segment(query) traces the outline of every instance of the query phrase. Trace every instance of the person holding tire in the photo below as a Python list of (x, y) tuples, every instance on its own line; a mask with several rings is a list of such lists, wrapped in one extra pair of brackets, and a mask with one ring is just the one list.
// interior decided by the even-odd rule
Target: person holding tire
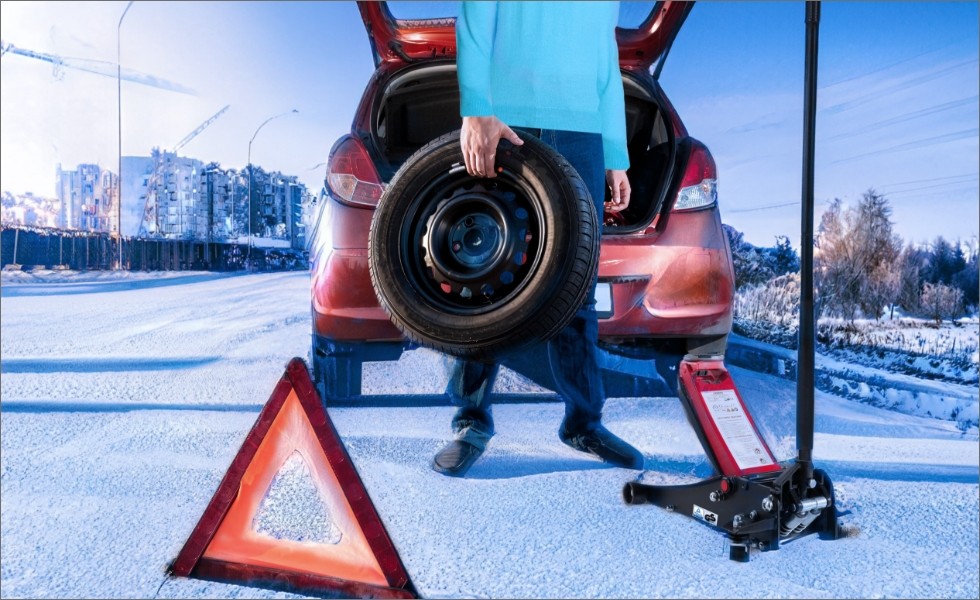
[[(463, 120), (460, 143), (467, 172), (474, 177), (496, 177), (496, 152), (501, 139), (518, 146), (524, 143), (513, 127), (531, 133), (556, 150), (571, 164), (588, 187), (601, 226), (604, 209), (618, 213), (629, 205), (630, 188), (626, 173), (629, 163), (626, 142), (624, 97), (615, 32), (619, 9), (618, 2), (505, 2), (463, 1), (456, 24), (458, 78), (461, 98), (460, 111)], [(594, 305), (596, 274), (593, 270), (584, 305), (555, 337), (513, 357), (504, 357), (501, 362), (519, 371), (521, 361), (546, 361), (550, 367), (552, 386), (565, 402), (565, 414), (558, 433), (564, 444), (614, 465), (634, 469), (643, 469), (643, 454), (600, 424), (605, 395), (598, 363), (598, 320)], [(451, 424), (455, 437), (433, 457), (432, 469), (449, 476), (463, 476), (481, 455), (495, 431), (488, 397), (501, 364), (462, 359), (452, 361), (447, 392), (458, 409)], [(604, 206), (606, 185), (610, 188), (611, 201)]]

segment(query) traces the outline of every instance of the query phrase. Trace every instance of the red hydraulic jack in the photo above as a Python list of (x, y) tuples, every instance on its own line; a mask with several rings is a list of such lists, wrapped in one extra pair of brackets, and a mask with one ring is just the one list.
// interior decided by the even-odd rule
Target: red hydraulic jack
[(637, 482), (626, 483), (623, 493), (626, 504), (655, 504), (669, 510), (690, 516), (727, 533), (730, 540), (730, 559), (743, 562), (749, 561), (749, 547), (756, 547), (764, 551), (777, 549), (781, 543), (813, 533), (825, 539), (838, 539), (842, 533), (832, 483), (826, 473), (813, 467), (814, 397), (813, 226), (813, 197), (817, 59), (820, 0), (807, 0), (806, 5), (806, 35), (801, 268), (801, 297), (797, 384), (797, 459), (788, 465), (778, 464), (760, 435), (720, 357), (686, 356), (679, 366), (680, 396), (693, 426), (719, 476), (688, 485), (650, 485)]
[[(811, 533), (819, 533), (821, 538), (836, 539), (841, 536), (832, 483), (824, 471), (813, 469), (809, 456), (812, 445), (813, 412), (807, 418), (798, 414), (799, 458), (787, 466), (779, 465), (762, 439), (722, 360), (687, 356), (679, 365), (680, 397), (709, 459), (720, 476), (687, 485), (652, 485), (629, 481), (624, 487), (623, 496), (627, 504), (656, 504), (668, 510), (689, 516), (726, 532), (730, 540), (730, 559), (748, 562), (750, 546), (765, 551), (778, 549), (780, 543)], [(801, 429), (807, 429), (811, 434), (805, 437)]]

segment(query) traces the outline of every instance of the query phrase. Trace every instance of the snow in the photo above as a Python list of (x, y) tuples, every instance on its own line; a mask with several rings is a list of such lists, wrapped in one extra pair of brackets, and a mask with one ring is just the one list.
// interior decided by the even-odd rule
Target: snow
[[(878, 321), (871, 319), (857, 319), (852, 323), (837, 319), (821, 319), (820, 325), (830, 331), (828, 344), (833, 346), (833, 356), (847, 361), (879, 366), (894, 372), (905, 372), (932, 379), (941, 379), (976, 385), (978, 381), (978, 344), (980, 340), (980, 325), (976, 316), (957, 319), (953, 324), (945, 320), (939, 327), (933, 321), (921, 318), (903, 317), (894, 319), (884, 318)], [(860, 347), (864, 352), (856, 352), (855, 346)]]
[[(837, 352), (832, 356), (816, 353), (815, 360), (817, 387), (851, 399), (904, 413), (955, 421), (961, 430), (977, 434), (980, 404), (976, 383), (964, 384), (958, 383), (960, 377), (952, 377), (953, 381), (942, 381), (918, 378), (904, 373), (894, 373), (887, 371), (861, 355), (853, 352)], [(731, 346), (751, 348), (767, 356), (786, 361), (796, 361), (796, 351), (737, 335), (732, 335)], [(943, 359), (930, 359), (939, 363)]]
[[(653, 507), (623, 505), (620, 490), (639, 472), (610, 467), (561, 445), (556, 434), (563, 408), (559, 403), (503, 404), (494, 407), (498, 433), (465, 479), (443, 478), (427, 462), (449, 437), (453, 407), (391, 408), (329, 408), (330, 414), (417, 588), (426, 597), (965, 598), (980, 596), (978, 576), (980, 493), (977, 431), (958, 429), (954, 421), (885, 409), (818, 391), (814, 459), (833, 479), (840, 507), (854, 535), (834, 542), (806, 536), (769, 553), (754, 553), (749, 564), (728, 561), (725, 536), (691, 519)], [(309, 276), (302, 272), (226, 276), (208, 273), (91, 275), (54, 272), (32, 276), (4, 273), (0, 293), (0, 397), (0, 458), (3, 597), (293, 597), (280, 592), (165, 576), (164, 569), (185, 542), (291, 356), (310, 356)], [(608, 400), (603, 422), (646, 454), (645, 481), (681, 483), (708, 476), (711, 470), (676, 398), (617, 398)], [(263, 505), (259, 525), (272, 535), (321, 539), (333, 536), (301, 465), (287, 464)], [(730, 369), (763, 435), (780, 461), (795, 456), (795, 382), (734, 367)], [(445, 382), (444, 361), (434, 353), (418, 349), (397, 362), (367, 365), (368, 391), (437, 392)], [(527, 386), (516, 375), (500, 377), (498, 392)]]

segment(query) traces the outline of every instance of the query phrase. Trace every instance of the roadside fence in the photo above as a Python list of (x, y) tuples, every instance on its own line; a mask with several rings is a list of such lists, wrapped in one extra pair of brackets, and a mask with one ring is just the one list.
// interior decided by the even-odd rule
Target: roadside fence
[[(122, 269), (148, 271), (169, 270), (235, 271), (248, 269), (249, 248), (246, 244), (218, 243), (188, 240), (125, 238), (119, 239), (106, 232), (93, 232), (35, 227), (18, 227), (3, 225), (0, 237), (0, 267), (5, 269), (19, 266), (24, 270), (42, 269), (88, 271), (116, 269), (119, 261), (119, 244), (122, 243)], [(307, 252), (286, 248), (264, 248), (252, 247), (251, 269), (258, 271), (300, 270), (309, 268)]]

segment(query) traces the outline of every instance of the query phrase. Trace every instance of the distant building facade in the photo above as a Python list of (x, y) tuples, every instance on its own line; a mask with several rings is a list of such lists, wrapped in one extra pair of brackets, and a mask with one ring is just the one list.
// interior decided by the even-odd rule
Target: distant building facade
[(206, 208), (200, 215), (202, 219), (197, 226), (199, 232), (210, 232), (211, 239), (230, 242), (236, 242), (245, 228), (242, 224), (248, 219), (244, 209), (245, 201), (245, 187), (241, 176), (233, 170), (224, 170), (216, 163), (210, 163), (200, 172), (200, 187), (199, 198)]
[(291, 248), (304, 249), (306, 244), (306, 228), (303, 216), (303, 204), (312, 200), (305, 186), (297, 181), (297, 177), (284, 175), (279, 172), (267, 172), (256, 166), (252, 174), (251, 223), (251, 234), (255, 236), (288, 241)]
[(201, 160), (179, 157), (175, 154), (154, 149), (152, 157), (154, 168), (148, 179), (146, 190), (144, 194), (145, 204), (141, 234), (145, 233), (148, 237), (161, 237), (171, 239), (207, 239), (207, 234), (200, 236), (198, 231), (200, 212), (205, 208), (200, 201), (199, 180), (204, 165)]
[[(125, 234), (143, 237), (219, 242), (247, 243), (249, 231), (257, 244), (267, 241), (297, 249), (306, 249), (306, 228), (303, 205), (313, 200), (305, 186), (294, 177), (277, 172), (268, 173), (259, 167), (246, 168), (241, 171), (223, 169), (215, 162), (206, 164), (197, 159), (180, 157), (173, 153), (154, 149), (150, 157), (123, 157), (123, 204), (132, 215), (133, 226), (124, 228)], [(251, 203), (248, 195), (251, 177)]]
[[(154, 148), (150, 156), (127, 156), (122, 158), (121, 213), (116, 195), (119, 188), (116, 174), (92, 164), (79, 164), (75, 170), (64, 170), (58, 165), (56, 173), (57, 201), (45, 206), (56, 211), (52, 227), (116, 233), (121, 226), (122, 236), (213, 242), (247, 243), (251, 233), (253, 244), (306, 249), (309, 206), (315, 204), (315, 199), (297, 177), (267, 171), (253, 165), (242, 170), (224, 169), (216, 162), (207, 163)], [(35, 201), (30, 207), (5, 207), (4, 218), (9, 219), (43, 221), (40, 205)], [(251, 202), (248, 196), (251, 182)]]
[(75, 170), (63, 170), (59, 162), (56, 169), (56, 193), (61, 206), (57, 225), (61, 228), (112, 232), (117, 231), (115, 194), (117, 178), (115, 174), (94, 164), (79, 164)]

